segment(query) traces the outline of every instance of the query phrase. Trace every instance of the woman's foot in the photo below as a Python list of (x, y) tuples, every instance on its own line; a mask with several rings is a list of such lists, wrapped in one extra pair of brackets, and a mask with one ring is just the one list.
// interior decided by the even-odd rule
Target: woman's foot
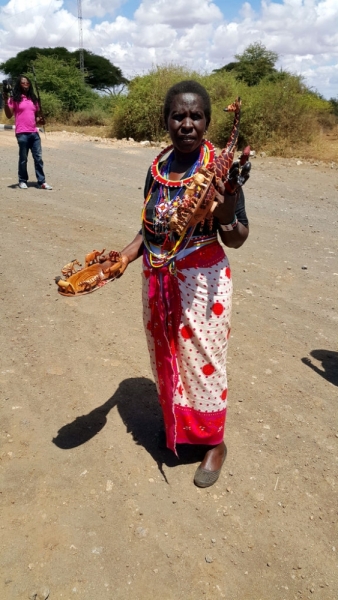
[(206, 454), (202, 462), (195, 472), (194, 483), (199, 487), (208, 487), (214, 484), (218, 479), (227, 454), (227, 449), (223, 441), (219, 444), (209, 449)]

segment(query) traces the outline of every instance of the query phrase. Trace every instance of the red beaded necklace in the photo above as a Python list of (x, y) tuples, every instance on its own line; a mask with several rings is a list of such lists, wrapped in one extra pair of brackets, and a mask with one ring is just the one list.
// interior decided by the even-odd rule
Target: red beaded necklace
[[(170, 145), (163, 150), (154, 160), (151, 166), (151, 173), (155, 181), (163, 185), (170, 187), (182, 187), (186, 185), (192, 181), (194, 174), (184, 179), (178, 180), (180, 181), (171, 180), (161, 174), (159, 168), (159, 164), (162, 158), (168, 153), (173, 150), (174, 146)], [(214, 161), (215, 153), (215, 149), (211, 142), (207, 140), (203, 140), (201, 146), (204, 152), (204, 159), (206, 159), (206, 164), (203, 165), (207, 168)]]

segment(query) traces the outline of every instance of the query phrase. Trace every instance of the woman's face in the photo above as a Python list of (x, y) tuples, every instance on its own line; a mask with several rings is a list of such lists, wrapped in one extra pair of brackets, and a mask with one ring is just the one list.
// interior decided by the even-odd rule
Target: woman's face
[(29, 82), (28, 81), (25, 77), (22, 77), (20, 80), (20, 85), (23, 91), (23, 92), (27, 92), (30, 86)]
[(199, 95), (191, 93), (184, 93), (175, 96), (172, 101), (168, 118), (167, 126), (173, 144), (176, 149), (183, 153), (187, 153), (192, 152), (199, 147), (204, 136), (207, 124), (204, 112), (203, 103), (202, 99)]

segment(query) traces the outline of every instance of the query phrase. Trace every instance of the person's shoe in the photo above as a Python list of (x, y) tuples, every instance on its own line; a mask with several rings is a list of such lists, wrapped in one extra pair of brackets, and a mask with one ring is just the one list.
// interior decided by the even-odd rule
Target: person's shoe
[(21, 181), (20, 183), (19, 181), (19, 188), (22, 189), (27, 189), (28, 186), (27, 185), (25, 182)]
[(39, 185), (38, 186), (39, 189), (52, 190), (53, 188), (48, 183), (44, 182), (43, 184)]
[(221, 466), (217, 471), (212, 471), (205, 469), (200, 466), (196, 470), (194, 478), (194, 482), (197, 487), (205, 488), (213, 485), (218, 479), (222, 469), (225, 460), (227, 455), (227, 449), (224, 445), (224, 453)]

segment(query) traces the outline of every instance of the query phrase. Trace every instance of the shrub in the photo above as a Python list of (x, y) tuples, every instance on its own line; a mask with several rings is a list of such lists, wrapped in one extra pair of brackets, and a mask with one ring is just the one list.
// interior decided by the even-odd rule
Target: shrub
[(57, 120), (61, 118), (62, 114), (62, 102), (54, 93), (41, 91), (40, 96), (41, 94), (41, 103), (44, 116), (50, 120)]
[[(233, 125), (234, 113), (228, 113), (223, 110), (239, 97), (243, 100), (244, 91), (247, 87), (246, 84), (237, 81), (234, 74), (226, 72), (216, 72), (208, 76), (203, 77), (200, 82), (207, 90), (211, 99), (212, 111), (212, 115), (207, 137), (216, 145), (220, 147), (224, 147), (228, 140)], [(245, 136), (241, 125), (240, 131), (239, 146), (243, 146), (245, 142)], [(245, 101), (243, 109), (245, 109)]]
[(67, 120), (68, 125), (81, 126), (92, 126), (96, 125), (99, 126), (103, 126), (108, 125), (110, 121), (109, 116), (105, 110), (98, 106), (88, 110), (80, 111), (70, 114)]
[(64, 113), (85, 110), (93, 107), (98, 97), (98, 94), (92, 91), (89, 87), (85, 85), (82, 74), (76, 67), (75, 60), (68, 63), (64, 63), (56, 58), (43, 56), (40, 55), (34, 62), (34, 66), (36, 71), (40, 89), (46, 93), (53, 94), (60, 100)]

